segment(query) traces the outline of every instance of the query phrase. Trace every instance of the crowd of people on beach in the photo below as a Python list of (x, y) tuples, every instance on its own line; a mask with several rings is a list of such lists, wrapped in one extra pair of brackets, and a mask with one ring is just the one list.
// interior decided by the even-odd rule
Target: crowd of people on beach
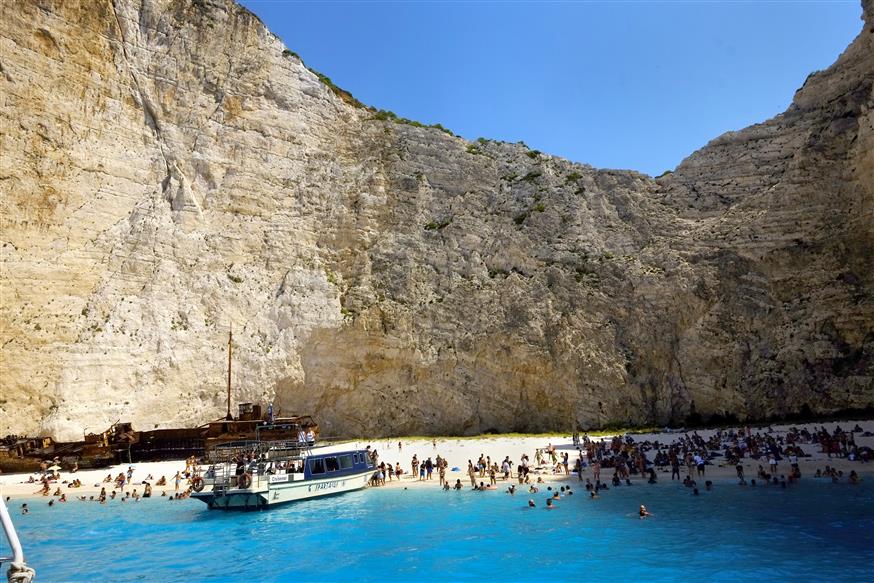
[[(154, 497), (154, 487), (168, 487), (167, 476), (162, 476), (157, 480), (150, 474), (135, 480), (135, 466), (129, 466), (125, 472), (119, 472), (114, 478), (111, 472), (99, 483), (95, 483), (92, 487), (101, 489), (98, 495), (79, 495), (62, 491), (83, 488), (81, 479), (63, 479), (60, 466), (60, 460), (56, 458), (51, 466), (43, 462), (37, 475), (30, 475), (26, 483), (42, 485), (33, 494), (49, 498), (48, 506), (53, 506), (57, 503), (65, 503), (71, 500), (104, 504), (116, 500), (123, 502), (131, 501), (135, 502)], [(182, 500), (188, 498), (192, 490), (191, 482), (199, 474), (200, 468), (195, 457), (191, 456), (185, 460), (185, 470), (177, 471), (171, 479), (174, 489), (168, 494), (168, 489), (162, 489), (160, 496), (172, 500)], [(29, 508), (26, 504), (22, 504), (22, 514), (29, 514)], [(71, 473), (78, 472), (78, 466), (71, 466)]]
[[(400, 461), (393, 463), (381, 459), (376, 449), (366, 448), (375, 468), (370, 486), (383, 486), (393, 481), (410, 480), (427, 483), (433, 480), (442, 490), (498, 491), (498, 480), (511, 483), (503, 490), (510, 496), (522, 491), (534, 494), (546, 488), (547, 508), (555, 508), (560, 497), (574, 494), (567, 483), (555, 490), (543, 480), (575, 477), (593, 500), (611, 488), (632, 485), (632, 478), (656, 485), (661, 473), (679, 482), (694, 495), (700, 495), (699, 480), (706, 492), (713, 488), (713, 481), (706, 478), (708, 466), (734, 467), (738, 482), (742, 486), (773, 485), (786, 488), (802, 478), (800, 460), (810, 457), (809, 448), (818, 447), (828, 456), (862, 464), (872, 460), (871, 448), (857, 446), (855, 436), (863, 430), (858, 425), (848, 432), (837, 426), (833, 431), (793, 427), (779, 435), (769, 427), (753, 431), (750, 427), (716, 430), (707, 440), (696, 432), (664, 433), (657, 439), (636, 440), (630, 435), (591, 439), (587, 434), (573, 433), (571, 446), (554, 447), (551, 443), (534, 451), (534, 462), (523, 451), (516, 462), (507, 455), (500, 461), (482, 453), (476, 460), (468, 459), (466, 468), (452, 467), (446, 458), (437, 453), (437, 440), (431, 440), (435, 454), (421, 459), (414, 452), (406, 472)], [(71, 491), (83, 486), (79, 478), (63, 479), (59, 460), (43, 463), (39, 472), (29, 477), (28, 483), (41, 484), (34, 493), (51, 499), (49, 505), (75, 500), (105, 504), (115, 500), (136, 502), (155, 496), (179, 501), (189, 497), (193, 482), (202, 471), (193, 455), (185, 460), (185, 467), (171, 477), (137, 476), (134, 465), (116, 474), (108, 473), (102, 481), (99, 494), (86, 496)], [(854, 469), (845, 476), (843, 470), (826, 465), (824, 469), (817, 469), (813, 476), (837, 482), (859, 483), (863, 480)], [(744, 460), (757, 466), (755, 478), (746, 479)], [(454, 481), (447, 475), (451, 472), (464, 472), (468, 487), (456, 476)], [(402, 452), (403, 442), (397, 442), (398, 455)], [(68, 470), (74, 475), (79, 467), (75, 465)], [(528, 507), (537, 506), (532, 498)], [(21, 512), (29, 512), (26, 503)], [(160, 488), (160, 497), (153, 492)], [(652, 515), (647, 511), (641, 518)]]
[[(551, 444), (535, 450), (533, 465), (526, 453), (521, 454), (518, 463), (506, 456), (500, 463), (483, 453), (476, 461), (469, 459), (464, 471), (471, 491), (498, 490), (498, 480), (515, 482), (504, 491), (511, 495), (527, 486), (528, 493), (537, 493), (545, 477), (566, 477), (575, 474), (592, 499), (598, 498), (603, 491), (622, 486), (632, 486), (632, 479), (645, 480), (649, 485), (658, 483), (660, 473), (678, 481), (695, 496), (713, 489), (715, 483), (707, 478), (707, 467), (716, 464), (735, 469), (739, 486), (771, 485), (786, 488), (801, 479), (800, 460), (812, 456), (805, 450), (817, 446), (828, 455), (864, 464), (872, 458), (871, 448), (856, 446), (855, 435), (864, 431), (857, 425), (849, 432), (837, 426), (833, 431), (792, 427), (784, 434), (778, 434), (769, 427), (754, 431), (749, 427), (716, 430), (707, 440), (694, 431), (668, 434), (672, 440), (635, 440), (632, 435), (617, 436), (607, 439), (590, 438), (587, 434), (573, 433), (572, 440), (575, 456), (572, 462), (568, 451), (561, 451)], [(445, 490), (459, 491), (467, 488), (458, 477), (453, 484), (446, 474), (449, 462), (439, 455), (421, 460), (414, 454), (410, 462), (410, 479), (428, 482), (436, 471), (439, 475), (438, 486)], [(381, 462), (375, 450), (371, 450), (371, 458), (377, 468), (370, 483), (376, 487), (402, 478), (405, 474), (400, 462)], [(814, 476), (857, 484), (863, 479), (854, 470), (845, 478), (843, 471), (826, 466), (825, 470), (817, 470)], [(748, 482), (744, 467), (744, 460), (757, 463), (757, 475)], [(554, 506), (555, 495), (567, 495), (548, 487), (550, 509)], [(652, 516), (644, 507), (640, 518)], [(451, 472), (463, 471), (458, 467), (452, 467)], [(398, 442), (398, 453), (402, 452), (402, 443)], [(591, 477), (586, 477), (586, 470), (591, 470)]]

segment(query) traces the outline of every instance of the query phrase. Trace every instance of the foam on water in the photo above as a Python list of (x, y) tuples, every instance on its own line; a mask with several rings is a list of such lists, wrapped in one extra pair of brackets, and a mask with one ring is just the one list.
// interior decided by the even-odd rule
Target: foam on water
[[(30, 499), (31, 515), (17, 515), (20, 499), (10, 505), (30, 564), (37, 569), (39, 581), (341, 581), (385, 581), (422, 576), (450, 581), (489, 578), (511, 581), (591, 579), (665, 581), (735, 581), (755, 577), (861, 581), (874, 581), (874, 484), (870, 479), (858, 487), (808, 479), (787, 491), (777, 487), (741, 487), (725, 481), (697, 497), (675, 483), (614, 488), (592, 501), (582, 488), (557, 503), (558, 509), (545, 511), (545, 487), (539, 494), (461, 491), (373, 489), (258, 512), (234, 513), (208, 511), (202, 503), (154, 498), (137, 503), (113, 501), (106, 505), (74, 501), (48, 508), (45, 499)], [(637, 519), (637, 506), (644, 504), (657, 516), (644, 521)], [(527, 509), (528, 497), (535, 498), (538, 508)]]

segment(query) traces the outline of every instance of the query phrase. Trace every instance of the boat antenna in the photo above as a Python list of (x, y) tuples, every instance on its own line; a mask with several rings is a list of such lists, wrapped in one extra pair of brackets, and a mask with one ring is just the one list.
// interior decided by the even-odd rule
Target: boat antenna
[(233, 420), (231, 413), (231, 374), (232, 352), (232, 328), (229, 329), (228, 350), (228, 360), (227, 383), (227, 413), (226, 420), (229, 421)]

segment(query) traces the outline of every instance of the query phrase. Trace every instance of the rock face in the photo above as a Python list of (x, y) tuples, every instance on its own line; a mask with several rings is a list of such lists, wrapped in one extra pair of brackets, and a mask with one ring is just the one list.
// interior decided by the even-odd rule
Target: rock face
[(328, 434), (460, 434), (675, 422), (720, 415), (743, 419), (874, 406), (874, 7), (864, 0), (865, 29), (830, 69), (811, 75), (787, 112), (765, 123), (719, 137), (660, 178), (575, 164), (513, 144), (466, 141), (435, 129), (385, 119), (324, 82), (247, 11), (228, 0), (56, 0), (7, 4), (0, 19), (0, 229), (2, 252), (0, 323), (0, 432), (45, 432), (70, 439), (124, 418), (140, 429), (197, 424), (223, 414), (227, 332), (234, 326), (236, 400), (275, 400), (283, 413), (313, 413)]

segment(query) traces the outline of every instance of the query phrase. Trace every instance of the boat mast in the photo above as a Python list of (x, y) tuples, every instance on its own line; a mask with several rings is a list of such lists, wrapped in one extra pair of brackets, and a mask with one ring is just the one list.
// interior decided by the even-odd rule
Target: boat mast
[(228, 352), (228, 360), (227, 383), (227, 413), (226, 420), (230, 421), (234, 419), (231, 414), (231, 374), (232, 352), (232, 329), (229, 329)]

